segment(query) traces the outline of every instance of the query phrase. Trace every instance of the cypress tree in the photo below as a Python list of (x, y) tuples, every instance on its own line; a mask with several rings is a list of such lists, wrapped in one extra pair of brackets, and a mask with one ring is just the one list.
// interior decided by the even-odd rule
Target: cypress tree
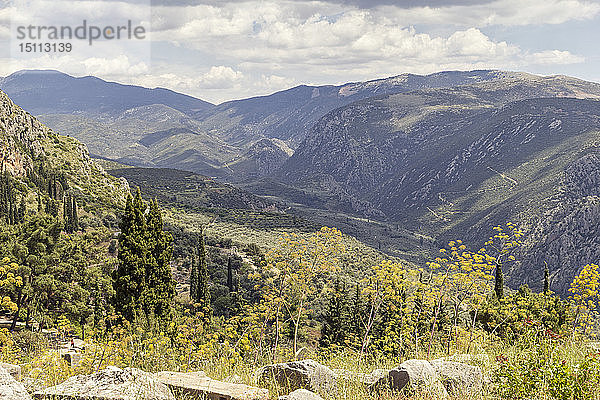
[(160, 211), (156, 199), (150, 202), (146, 220), (147, 220), (149, 252), (151, 256), (146, 269), (148, 285), (147, 290), (149, 295), (142, 300), (145, 301), (145, 311), (153, 313), (157, 317), (164, 319), (172, 317), (172, 302), (176, 294), (175, 285), (172, 276), (170, 265), (173, 248), (173, 239), (171, 234), (164, 231), (164, 225)]
[(18, 211), (18, 218), (19, 222), (23, 222), (25, 218), (26, 210), (26, 206), (25, 199), (26, 198), (22, 197)]
[(173, 281), (170, 266), (172, 254), (172, 236), (164, 231), (163, 221), (156, 201), (151, 201), (149, 208), (141, 197), (139, 188), (134, 198), (128, 197), (125, 211), (120, 225), (121, 231), (119, 238), (119, 250), (118, 254), (119, 266), (113, 275), (113, 284), (116, 294), (114, 300), (115, 309), (131, 322), (142, 311), (147, 317), (154, 316), (161, 319), (169, 318), (172, 314), (171, 303), (175, 295), (175, 285)]
[(549, 292), (549, 270), (548, 265), (545, 261), (544, 280), (544, 287), (543, 292), (546, 296)]
[(190, 272), (189, 287), (189, 291), (190, 299), (193, 303), (197, 297), (198, 279), (198, 269), (197, 258), (194, 252), (190, 257), (191, 261)]
[(495, 276), (495, 286), (494, 288), (496, 296), (498, 299), (502, 299), (504, 295), (503, 288), (504, 290), (504, 278), (501, 264), (499, 262), (496, 267)]
[(227, 288), (228, 286), (230, 292), (234, 292), (235, 291), (233, 279), (233, 269), (231, 255), (228, 259), (227, 270)]
[(63, 202), (63, 217), (65, 225), (65, 232), (69, 233), (73, 233), (72, 218), (72, 208), (71, 210), (72, 205), (71, 201), (70, 196), (65, 196)]
[(360, 286), (357, 282), (355, 292), (353, 307), (353, 318), (351, 319), (352, 323), (351, 329), (357, 340), (356, 341), (357, 345), (362, 339), (363, 329), (361, 317), (363, 312), (363, 306), (361, 296)]
[(146, 268), (150, 255), (148, 249), (146, 230), (145, 208), (139, 188), (134, 198), (128, 195), (125, 211), (120, 222), (119, 248), (118, 257), (119, 265), (113, 274), (113, 287), (115, 291), (115, 296), (113, 300), (115, 310), (128, 320), (133, 321), (142, 310), (141, 296), (146, 294), (148, 284)]
[(13, 225), (14, 223), (14, 208), (12, 203), (13, 202), (9, 203), (8, 212), (8, 223), (9, 225)]
[(323, 324), (321, 334), (320, 345), (326, 347), (332, 345), (344, 345), (346, 337), (348, 317), (346, 286), (337, 280), (330, 295), (326, 312), (323, 319)]
[(72, 199), (71, 212), (71, 227), (73, 232), (74, 232), (79, 230), (78, 219), (77, 203), (75, 198), (73, 195)]
[(195, 291), (195, 297), (191, 298), (193, 302), (199, 304), (208, 309), (210, 306), (210, 298), (208, 286), (208, 271), (207, 258), (203, 234), (201, 230), (198, 240), (197, 253), (197, 281)]

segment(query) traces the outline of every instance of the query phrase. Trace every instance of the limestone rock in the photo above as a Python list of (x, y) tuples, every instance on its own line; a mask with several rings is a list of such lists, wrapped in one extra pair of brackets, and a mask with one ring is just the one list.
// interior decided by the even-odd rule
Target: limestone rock
[(133, 368), (122, 369), (114, 367), (109, 367), (91, 375), (78, 375), (71, 378), (59, 385), (34, 393), (34, 398), (38, 399), (59, 400), (69, 400), (82, 398), (88, 400), (176, 400), (171, 391), (165, 384), (158, 381), (152, 374)]
[(305, 389), (297, 389), (291, 393), (287, 396), (282, 396), (278, 399), (280, 400), (323, 400), (323, 398), (315, 393)]
[(72, 367), (77, 367), (79, 364), (81, 360), (81, 353), (74, 351), (64, 351), (66, 352), (61, 352), (61, 357)]
[(177, 393), (209, 400), (266, 400), (270, 397), (268, 390), (254, 387), (243, 384), (238, 384), (219, 381), (211, 379), (203, 371), (186, 373), (165, 371), (156, 374), (157, 379), (164, 384)]
[(463, 395), (473, 393), (477, 393), (481, 391), (483, 384), (483, 375), (481, 370), (478, 366), (473, 366), (468, 364), (440, 359), (441, 360), (433, 360), (431, 363), (443, 384), (450, 393), (454, 394)]
[(440, 381), (436, 372), (432, 365), (427, 360), (418, 360), (414, 359), (405, 361), (398, 367), (390, 371), (390, 377), (394, 383), (404, 383), (404, 380), (407, 374), (410, 385), (414, 389), (418, 389), (423, 390), (442, 398), (447, 397), (448, 394), (445, 388)]
[(31, 397), (25, 388), (20, 382), (16, 381), (14, 377), (4, 368), (0, 366), (0, 400), (31, 400)]
[(329, 368), (313, 360), (309, 359), (305, 360), (285, 363), (269, 365), (258, 370), (258, 379), (260, 383), (264, 385), (274, 380), (280, 387), (287, 388), (291, 391), (298, 389), (306, 389), (318, 392), (323, 392), (331, 390), (335, 388), (337, 378), (337, 374)]
[(399, 366), (391, 370), (376, 370), (372, 372), (369, 386), (371, 390), (378, 391), (385, 390), (400, 391), (406, 388), (423, 391), (433, 394), (437, 397), (444, 398), (448, 396), (447, 391), (440, 381), (433, 366), (427, 360), (418, 360), (414, 359), (405, 361)]
[(0, 363), (0, 367), (4, 368), (15, 380), (20, 381), (21, 379), (21, 367), (18, 365), (11, 364), (7, 363)]

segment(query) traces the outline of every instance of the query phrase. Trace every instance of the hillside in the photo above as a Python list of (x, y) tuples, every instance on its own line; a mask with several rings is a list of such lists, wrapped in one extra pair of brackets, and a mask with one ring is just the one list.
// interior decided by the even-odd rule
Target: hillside
[(0, 86), (20, 104), (55, 130), (67, 133), (87, 144), (92, 154), (137, 166), (150, 167), (171, 167), (236, 181), (268, 175), (281, 166), (303, 139), (317, 120), (332, 110), (372, 96), (407, 92), (418, 89), (446, 87), (515, 77), (519, 74), (496, 71), (444, 72), (425, 76), (406, 74), (384, 79), (333, 86), (300, 86), (269, 95), (228, 102), (215, 106), (194, 98), (161, 89), (149, 89), (107, 82), (93, 77), (77, 78), (53, 71), (22, 71), (0, 80)]
[[(301, 188), (314, 187), (318, 181), (338, 192), (341, 188), (355, 198), (372, 205), (371, 214), (381, 213), (384, 220), (401, 223), (411, 229), (425, 232), (442, 242), (459, 237), (476, 246), (485, 241), (489, 227), (511, 220), (522, 223), (530, 229), (545, 232), (536, 234), (551, 241), (557, 238), (537, 226), (543, 213), (554, 209), (559, 204), (567, 208), (564, 196), (581, 197), (595, 191), (594, 181), (589, 181), (587, 174), (596, 175), (594, 162), (581, 163), (580, 158), (597, 152), (600, 118), (600, 85), (563, 77), (543, 78), (528, 76), (523, 79), (481, 83), (448, 89), (427, 90), (379, 97), (358, 102), (331, 112), (316, 124), (312, 133), (278, 172), (278, 179)], [(526, 259), (521, 270), (513, 270), (511, 284), (528, 283), (539, 288), (544, 259), (550, 264), (557, 291), (565, 292), (567, 284), (580, 266), (595, 260), (598, 254), (582, 251), (588, 248), (586, 241), (570, 241), (572, 258), (560, 257), (555, 245), (536, 249), (533, 265)], [(586, 173), (571, 174), (570, 186), (586, 188), (575, 192), (564, 185), (566, 169), (576, 170), (578, 162), (585, 166)], [(589, 227), (581, 234), (593, 241), (597, 231)], [(569, 235), (579, 231), (575, 226), (587, 222), (571, 222), (573, 229)], [(570, 215), (584, 215), (577, 206)], [(539, 246), (533, 234), (529, 246)], [(542, 269), (532, 272), (535, 265)]]
[(227, 102), (219, 105), (207, 115), (199, 115), (205, 129), (235, 141), (247, 141), (258, 135), (271, 138), (276, 138), (286, 141), (292, 148), (296, 148), (308, 133), (316, 121), (330, 111), (359, 100), (375, 96), (397, 93), (403, 93), (419, 89), (429, 88), (450, 87), (477, 82), (494, 81), (514, 74), (497, 71), (450, 71), (423, 76), (411, 74), (404, 74), (388, 78), (340, 85), (310, 86), (303, 85), (275, 93), (271, 95)]
[(40, 173), (57, 174), (65, 177), (65, 182), (68, 186), (65, 190), (72, 190), (88, 202), (95, 205), (100, 209), (116, 207), (120, 207), (124, 205), (125, 196), (129, 189), (126, 181), (119, 180), (107, 174), (101, 167), (90, 159), (86, 146), (74, 139), (56, 134), (18, 106), (4, 93), (0, 91), (0, 131), (1, 135), (0, 150), (2, 157), (2, 170), (7, 171), (15, 177), (34, 183), (39, 183)]

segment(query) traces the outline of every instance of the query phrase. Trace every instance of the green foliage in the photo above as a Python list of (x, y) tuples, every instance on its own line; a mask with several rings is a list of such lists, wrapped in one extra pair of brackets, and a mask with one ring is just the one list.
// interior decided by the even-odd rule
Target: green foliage
[(147, 317), (154, 316), (161, 319), (171, 317), (171, 303), (175, 294), (175, 289), (170, 269), (170, 262), (172, 254), (172, 239), (171, 235), (163, 231), (163, 224), (161, 214), (155, 201), (151, 202), (149, 207), (142, 199), (139, 188), (134, 198), (128, 197), (125, 210), (120, 227), (121, 231), (119, 238), (119, 265), (113, 274), (113, 287), (115, 291), (114, 305), (116, 310), (128, 320), (133, 321), (136, 316), (142, 313)]
[(322, 317), (322, 322), (321, 335), (319, 345), (323, 347), (327, 347), (336, 346), (343, 347), (347, 345), (347, 341), (352, 333), (352, 323), (351, 306), (346, 284), (338, 278), (333, 286), (329, 291), (329, 296), (325, 312)]
[(551, 292), (547, 294), (532, 292), (525, 284), (517, 292), (510, 294), (499, 300), (494, 296), (489, 297), (476, 318), (481, 324), (482, 328), (503, 338), (514, 339), (525, 333), (530, 325), (535, 323), (552, 332), (561, 332), (567, 320), (567, 306), (564, 301)]
[(575, 315), (573, 324), (575, 328), (581, 330), (584, 334), (597, 323), (600, 303), (600, 267), (596, 264), (587, 264), (574, 279), (570, 287), (569, 291), (571, 295), (570, 299), (575, 309)]
[(77, 206), (76, 197), (72, 195), (68, 195), (63, 198), (63, 215), (65, 230), (68, 233), (73, 233), (79, 229), (79, 223)]
[(0, 175), (0, 221), (10, 225), (16, 224), (22, 222), (25, 216), (26, 208), (24, 197), (18, 202), (17, 195), (16, 181), (12, 178), (8, 172), (2, 172)]
[(530, 323), (522, 332), (519, 338), (515, 340), (511, 354), (499, 354), (496, 359), (498, 364), (493, 375), (497, 394), (503, 399), (518, 399), (541, 398), (555, 400), (586, 400), (594, 397), (600, 384), (600, 354), (596, 352), (583, 352), (572, 347), (565, 348), (566, 340), (546, 330), (542, 324), (536, 323)]
[(197, 253), (192, 264), (190, 275), (190, 297), (193, 303), (199, 304), (203, 307), (210, 307), (209, 283), (207, 255), (204, 239), (204, 234), (202, 230), (198, 236)]

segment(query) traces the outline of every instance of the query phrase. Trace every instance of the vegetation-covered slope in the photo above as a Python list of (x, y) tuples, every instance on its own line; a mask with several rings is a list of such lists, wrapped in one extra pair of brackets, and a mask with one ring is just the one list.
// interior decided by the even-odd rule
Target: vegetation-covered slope
[(300, 86), (270, 95), (228, 102), (214, 107), (200, 100), (161, 89), (147, 89), (106, 82), (92, 77), (76, 78), (56, 72), (22, 71), (0, 80), (0, 87), (16, 97), (16, 101), (54, 129), (73, 136), (87, 144), (92, 154), (139, 166), (152, 167), (172, 167), (235, 180), (267, 175), (282, 165), (307, 134), (315, 122), (329, 111), (369, 97), (394, 93), (405, 93), (416, 89), (448, 87), (476, 82), (492, 81), (518, 76), (518, 74), (495, 71), (447, 72), (424, 76), (405, 74), (390, 78), (332, 86)]
[(89, 202), (100, 208), (109, 207), (123, 207), (125, 196), (129, 189), (126, 181), (119, 180), (109, 175), (98, 165), (90, 159), (86, 147), (75, 139), (59, 135), (53, 132), (11, 101), (5, 93), (0, 92), (0, 151), (2, 155), (2, 171), (6, 171), (14, 176), (33, 183), (38, 182), (41, 171), (48, 174), (60, 175), (65, 177), (65, 183), (70, 188), (62, 187), (65, 191), (69, 189), (73, 190)]
[[(280, 170), (278, 179), (301, 188), (315, 187), (315, 181), (335, 192), (342, 190), (372, 208), (356, 211), (404, 224), (410, 229), (423, 231), (443, 241), (453, 238), (465, 239), (474, 246), (486, 240), (485, 228), (509, 220), (518, 221), (533, 229), (544, 211), (552, 210), (569, 189), (564, 187), (565, 169), (587, 154), (596, 152), (600, 127), (599, 85), (562, 77), (541, 78), (527, 76), (523, 79), (481, 83), (447, 89), (427, 90), (368, 99), (331, 112), (316, 124), (312, 133)], [(579, 267), (598, 255), (574, 256), (569, 262), (546, 245), (544, 256), (537, 253), (535, 265), (525, 264), (522, 271), (514, 271), (512, 283), (516, 285), (528, 274), (533, 278), (529, 282), (534, 284), (543, 270), (543, 259), (552, 263), (551, 272), (563, 271), (556, 277), (556, 283), (562, 292)], [(573, 250), (588, 248), (580, 240)], [(572, 178), (580, 185), (585, 173)], [(593, 164), (587, 163), (587, 172), (593, 174)], [(542, 268), (532, 275), (531, 268)], [(593, 229), (584, 235), (595, 236)]]

